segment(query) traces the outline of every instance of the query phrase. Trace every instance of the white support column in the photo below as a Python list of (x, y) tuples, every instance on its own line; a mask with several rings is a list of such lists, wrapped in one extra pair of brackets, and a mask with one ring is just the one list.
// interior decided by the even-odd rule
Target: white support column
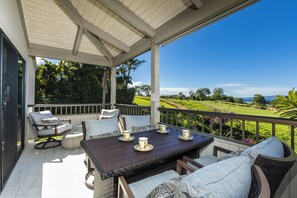
[(116, 67), (113, 67), (113, 63), (111, 62), (112, 63), (111, 72), (111, 88), (110, 95), (111, 109), (114, 109), (115, 108), (114, 104), (116, 103)]
[(160, 105), (160, 47), (159, 45), (155, 45), (152, 41), (151, 50), (151, 123), (153, 124), (157, 124), (160, 120), (160, 113), (157, 109)]

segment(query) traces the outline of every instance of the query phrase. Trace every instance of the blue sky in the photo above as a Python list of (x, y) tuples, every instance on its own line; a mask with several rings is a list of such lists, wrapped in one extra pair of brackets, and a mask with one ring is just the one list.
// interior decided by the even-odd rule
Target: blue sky
[[(291, 0), (263, 0), (251, 6), (189, 35), (165, 46), (161, 47), (160, 70), (160, 80), (161, 94), (175, 94), (181, 91), (186, 94), (192, 89), (207, 87), (211, 89), (219, 87), (225, 89), (225, 94), (237, 97), (244, 97), (253, 96), (254, 94), (271, 95), (279, 94), (286, 95), (288, 91), (297, 85), (297, 11), (297, 1)], [(132, 73), (134, 83), (150, 84), (150, 51), (139, 56), (138, 59), (147, 61), (138, 70)]]

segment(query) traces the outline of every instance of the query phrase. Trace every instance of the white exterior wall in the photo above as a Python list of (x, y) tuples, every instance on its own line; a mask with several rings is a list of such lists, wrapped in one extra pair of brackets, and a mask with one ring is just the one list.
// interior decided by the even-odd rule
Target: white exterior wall
[[(23, 29), (21, 18), (17, 4), (17, 0), (0, 0), (0, 27), (4, 32), (9, 39), (13, 44), (14, 46), (25, 60), (26, 62), (26, 66), (25, 70), (26, 74), (25, 79), (26, 77), (26, 108), (28, 104), (34, 104), (34, 94), (35, 76), (35, 72), (33, 63), (32, 59), (27, 55), (29, 54)], [(28, 130), (27, 132), (28, 127), (25, 127), (25, 136), (27, 140), (28, 134)], [(27, 107), (26, 109), (26, 115), (27, 113)]]

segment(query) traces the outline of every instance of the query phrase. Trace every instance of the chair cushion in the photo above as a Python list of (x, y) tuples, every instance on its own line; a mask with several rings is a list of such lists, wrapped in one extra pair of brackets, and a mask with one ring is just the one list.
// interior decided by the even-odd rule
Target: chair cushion
[(54, 117), (50, 118), (48, 118), (42, 119), (42, 123), (45, 124), (58, 124), (60, 120), (58, 119), (60, 118)]
[(176, 192), (176, 197), (224, 197), (228, 198), (237, 197), (248, 197), (249, 191), (251, 184), (251, 165), (252, 163), (249, 157), (241, 156), (239, 157), (235, 157), (228, 159), (209, 165), (197, 170), (191, 174), (182, 179)]
[[(38, 131), (38, 135), (40, 136), (44, 136), (51, 135), (55, 134), (55, 127), (48, 127), (50, 128), (45, 128), (41, 130)], [(68, 123), (66, 124), (62, 124), (57, 126), (57, 134), (60, 134), (64, 132), (72, 129), (72, 125)]]
[(102, 109), (101, 112), (101, 116), (106, 117), (110, 116), (114, 117), (114, 116), (118, 117), (119, 113), (119, 109), (113, 109), (109, 110), (107, 109)]
[(126, 128), (126, 130), (132, 131), (132, 127), (137, 127), (146, 126), (150, 125), (150, 115), (137, 116), (131, 115), (124, 115), (125, 124)]
[(218, 161), (220, 161), (234, 157), (237, 157), (241, 155), (242, 151), (236, 151), (226, 154), (222, 155), (224, 156), (218, 157)]
[(132, 133), (140, 132), (145, 131), (151, 130), (155, 129), (155, 125), (147, 125), (145, 126), (139, 126), (141, 127), (132, 126), (131, 129)]
[[(193, 160), (204, 166), (212, 164), (216, 162), (218, 162), (218, 158), (212, 155), (209, 155), (205, 156), (194, 159)], [(188, 162), (187, 164), (192, 168), (195, 170), (199, 168), (195, 166)]]
[(86, 133), (86, 138), (87, 140), (90, 139), (90, 136), (95, 136), (116, 131), (118, 131), (118, 118), (116, 117), (114, 117), (110, 119), (92, 120), (87, 120), (85, 121)]
[(241, 156), (250, 156), (254, 162), (259, 154), (271, 157), (279, 158), (283, 158), (284, 156), (284, 151), (283, 146), (281, 142), (278, 138), (274, 137), (271, 137), (249, 148), (244, 150), (241, 154)]
[[(42, 122), (43, 119), (52, 118), (53, 116), (51, 112), (47, 110), (47, 111), (34, 112), (30, 112), (29, 115), (33, 121), (36, 125), (40, 125), (44, 124)], [(46, 127), (42, 126), (37, 126), (37, 129), (40, 130), (44, 129)]]
[(90, 134), (89, 139), (95, 139), (108, 137), (120, 135), (122, 134), (117, 130), (112, 132), (96, 135), (91, 135)]
[(149, 195), (151, 191), (159, 185), (171, 179), (179, 176), (179, 174), (172, 170), (168, 171), (166, 171), (157, 175), (152, 176), (139, 181), (134, 183), (129, 184), (129, 186), (135, 198), (136, 197), (145, 197)]

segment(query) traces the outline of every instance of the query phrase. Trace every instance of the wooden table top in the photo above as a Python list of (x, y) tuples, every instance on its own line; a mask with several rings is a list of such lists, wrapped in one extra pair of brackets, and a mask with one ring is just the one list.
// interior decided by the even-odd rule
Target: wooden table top
[[(166, 134), (161, 134), (154, 130), (136, 133), (131, 134), (136, 138), (130, 142), (123, 142), (118, 140), (119, 136), (89, 140), (85, 140), (81, 141), (81, 144), (86, 153), (91, 159), (95, 167), (101, 174), (102, 180), (112, 177), (122, 175), (125, 173), (168, 158), (177, 155), (181, 154), (194, 149), (199, 149), (204, 147), (213, 141), (213, 138), (204, 136), (197, 134), (192, 134), (195, 139), (188, 141), (179, 140), (178, 135), (181, 135), (181, 129), (169, 128), (169, 132)], [(138, 143), (138, 137), (148, 137), (148, 143), (153, 145), (154, 147), (153, 151), (141, 152), (134, 150), (134, 146)]]

